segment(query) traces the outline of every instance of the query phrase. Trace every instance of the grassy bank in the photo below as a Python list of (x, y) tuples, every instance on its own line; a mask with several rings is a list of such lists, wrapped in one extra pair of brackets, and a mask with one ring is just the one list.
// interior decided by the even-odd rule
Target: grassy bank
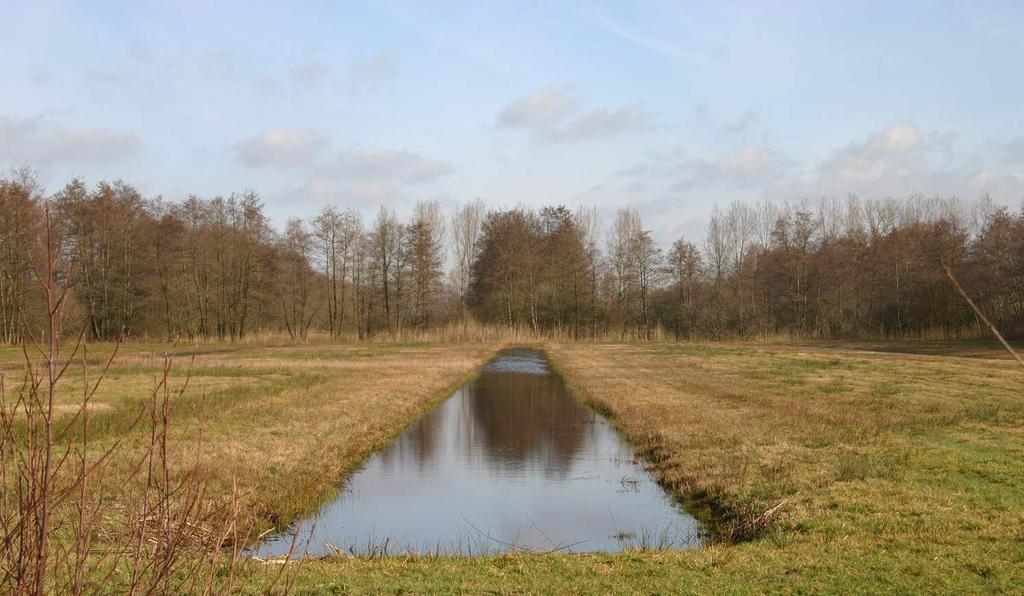
[(825, 586), (938, 591), (1008, 591), (1021, 584), (1024, 559), (1024, 478), (1020, 475), (1024, 414), (1024, 373), (997, 351), (970, 350), (971, 359), (951, 355), (953, 348), (921, 350), (945, 355), (860, 353), (841, 346), (656, 346), (564, 346), (553, 350), (557, 360), (585, 397), (612, 411), (621, 427), (658, 462), (655, 468), (664, 481), (692, 499), (700, 499), (730, 522), (741, 523), (774, 509), (774, 518), (752, 542), (729, 548), (723, 563), (700, 573), (709, 587), (741, 578), (748, 588), (820, 588)]

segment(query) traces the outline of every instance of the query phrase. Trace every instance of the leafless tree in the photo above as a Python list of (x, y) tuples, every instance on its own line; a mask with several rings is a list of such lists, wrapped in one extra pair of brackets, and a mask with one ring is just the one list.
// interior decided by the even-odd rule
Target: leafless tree
[(452, 277), (457, 290), (461, 318), (465, 319), (473, 264), (477, 259), (479, 252), (479, 241), (482, 223), (486, 213), (486, 208), (482, 200), (476, 199), (457, 208), (452, 217), (452, 243), (454, 262)]

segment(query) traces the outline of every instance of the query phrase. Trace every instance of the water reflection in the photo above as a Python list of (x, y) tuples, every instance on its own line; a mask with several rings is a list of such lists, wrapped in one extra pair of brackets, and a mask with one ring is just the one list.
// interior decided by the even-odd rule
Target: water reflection
[[(335, 548), (356, 553), (456, 552), (466, 554), (519, 550), (614, 551), (637, 545), (684, 547), (699, 544), (697, 522), (670, 500), (633, 457), (632, 451), (603, 417), (580, 405), (570, 396), (561, 378), (549, 370), (543, 358), (533, 350), (507, 350), (482, 370), (480, 375), (415, 423), (387, 447), (368, 458), (365, 467), (353, 475), (337, 499), (323, 507), (318, 514), (298, 525), (298, 554), (327, 555)], [(292, 533), (285, 533), (258, 546), (254, 555), (284, 556), (292, 545)]]

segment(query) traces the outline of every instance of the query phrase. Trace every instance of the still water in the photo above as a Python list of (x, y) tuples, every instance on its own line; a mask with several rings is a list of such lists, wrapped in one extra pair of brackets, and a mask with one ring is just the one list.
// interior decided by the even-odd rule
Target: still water
[(388, 446), (370, 456), (362, 469), (351, 476), (337, 497), (310, 518), (252, 548), (251, 554), (263, 557), (283, 556), (294, 547), (293, 556), (329, 554), (337, 550), (357, 554), (449, 553), (476, 554), (513, 551), (560, 552), (616, 551), (637, 546), (683, 548), (700, 544), (700, 525), (657, 485), (626, 443), (604, 417), (578, 403), (539, 353), (524, 348), (502, 351), (478, 376), (408, 428)]

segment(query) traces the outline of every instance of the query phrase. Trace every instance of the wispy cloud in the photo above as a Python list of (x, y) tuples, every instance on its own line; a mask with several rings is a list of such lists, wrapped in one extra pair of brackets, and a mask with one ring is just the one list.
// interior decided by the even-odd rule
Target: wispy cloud
[(341, 153), (331, 170), (342, 177), (366, 181), (377, 180), (393, 183), (410, 184), (419, 184), (431, 182), (450, 174), (455, 170), (450, 164), (435, 159), (424, 157), (407, 150), (368, 149), (364, 150), (348, 151)]
[(1024, 163), (1024, 137), (1016, 137), (1003, 145), (1002, 150), (1003, 154), (1002, 156), (1004, 163), (1017, 164)]
[(852, 193), (870, 197), (889, 196), (899, 197), (916, 193), (967, 196), (976, 196), (988, 192), (1007, 197), (1024, 197), (1024, 178), (994, 168), (983, 159), (964, 155), (955, 144), (959, 135), (946, 131), (923, 131), (913, 120), (896, 123), (859, 141), (852, 142), (839, 148), (813, 169), (813, 176), (805, 183), (808, 189), (806, 194), (837, 195)]
[(677, 167), (683, 176), (674, 185), (674, 190), (684, 190), (698, 188), (704, 189), (725, 187), (738, 188), (762, 188), (773, 184), (785, 178), (792, 170), (793, 162), (775, 150), (760, 146), (750, 146), (738, 151), (713, 159), (686, 159)]
[(836, 151), (832, 157), (818, 165), (818, 173), (824, 178), (854, 186), (866, 181), (899, 177), (907, 177), (920, 170), (924, 164), (924, 156), (920, 154), (926, 148), (926, 139), (919, 127), (914, 122), (904, 122), (894, 124), (883, 131), (871, 135), (863, 141), (852, 142)]
[(399, 71), (395, 62), (388, 54), (381, 53), (368, 59), (355, 62), (352, 67), (350, 74), (350, 86), (353, 92), (357, 93), (378, 87), (384, 82), (396, 76)]
[(562, 127), (552, 131), (552, 139), (560, 141), (574, 141), (595, 138), (602, 138), (643, 131), (649, 128), (647, 115), (633, 106), (615, 109), (599, 109), (585, 113), (567, 123)]
[(500, 111), (496, 119), (498, 125), (510, 128), (520, 128), (534, 130), (540, 130), (556, 128), (563, 121), (578, 110), (581, 104), (580, 100), (576, 98), (568, 87), (548, 87), (540, 90), (524, 98), (514, 101)]
[(23, 119), (0, 116), (0, 159), (19, 165), (45, 165), (53, 163), (104, 163), (128, 156), (142, 149), (142, 140), (136, 133), (102, 128), (74, 129), (51, 123), (45, 114)]
[(394, 204), (412, 200), (413, 196), (422, 192), (423, 188), (439, 182), (454, 173), (454, 167), (447, 162), (423, 156), (409, 150), (373, 148), (341, 151), (336, 157), (315, 167), (312, 175), (306, 183), (286, 190), (284, 194), (297, 200), (311, 200), (317, 204), (343, 201), (347, 204), (364, 207), (382, 204)]
[(669, 42), (635, 31), (622, 23), (609, 17), (603, 12), (595, 8), (586, 8), (581, 11), (585, 18), (605, 31), (618, 38), (657, 54), (693, 65), (706, 66), (710, 61), (705, 55), (695, 52), (686, 51)]
[(323, 62), (316, 60), (311, 60), (294, 65), (290, 71), (290, 75), (293, 80), (301, 85), (309, 87), (315, 85), (325, 78), (330, 72), (329, 66)]
[(646, 183), (655, 195), (663, 188), (672, 202), (682, 197), (699, 199), (711, 193), (738, 198), (785, 200), (830, 196), (841, 197), (851, 193), (867, 198), (906, 197), (915, 194), (974, 197), (987, 193), (1011, 201), (1024, 198), (1024, 176), (999, 165), (998, 160), (1024, 159), (1024, 143), (1018, 139), (992, 147), (1000, 153), (994, 157), (962, 151), (957, 145), (958, 134), (947, 131), (925, 130), (912, 120), (896, 123), (828, 151), (822, 160), (798, 160), (767, 144), (754, 144), (716, 154), (668, 156), (613, 173), (614, 177)]
[(567, 142), (610, 137), (628, 133), (642, 132), (649, 128), (649, 119), (646, 113), (637, 107), (629, 106), (611, 109), (603, 108), (588, 110), (583, 109), (584, 102), (573, 94), (569, 87), (548, 87), (511, 103), (497, 114), (496, 123), (499, 127), (529, 131), (535, 139), (550, 142)]
[(267, 166), (290, 167), (311, 165), (319, 153), (328, 143), (328, 138), (314, 131), (306, 130), (272, 129), (242, 140), (235, 144), (233, 148), (240, 163), (248, 167), (263, 167)]
[(729, 133), (734, 134), (742, 134), (750, 131), (760, 124), (760, 117), (755, 111), (747, 111), (736, 121), (725, 125), (724, 130)]

